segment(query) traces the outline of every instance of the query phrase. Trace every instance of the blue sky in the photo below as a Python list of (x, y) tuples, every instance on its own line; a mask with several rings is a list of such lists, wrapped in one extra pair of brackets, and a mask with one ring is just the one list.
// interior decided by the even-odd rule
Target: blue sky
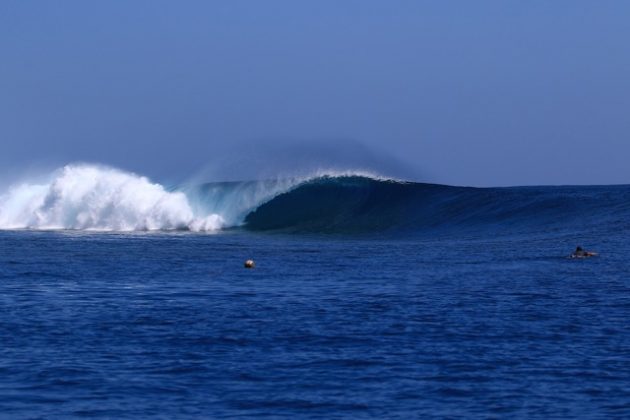
[(376, 0), (258, 1), (118, 1), (94, 2), (4, 1), (0, 3), (0, 165), (4, 173), (35, 165), (55, 165), (78, 160), (110, 164), (164, 180), (176, 180), (202, 169), (215, 180), (255, 177), (305, 166), (365, 167), (425, 181), (464, 185), (583, 184), (630, 183), (630, 1), (394, 1)]

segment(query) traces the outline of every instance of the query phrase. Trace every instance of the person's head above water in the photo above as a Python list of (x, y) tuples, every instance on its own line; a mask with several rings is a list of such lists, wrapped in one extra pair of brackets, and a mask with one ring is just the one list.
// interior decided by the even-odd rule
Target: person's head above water
[(576, 248), (576, 252), (582, 252), (583, 250), (581, 246), (577, 246)]

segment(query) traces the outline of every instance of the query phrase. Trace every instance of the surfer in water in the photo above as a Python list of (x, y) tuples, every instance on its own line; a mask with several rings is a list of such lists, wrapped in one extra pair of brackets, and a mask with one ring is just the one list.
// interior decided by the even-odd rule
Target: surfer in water
[(577, 246), (576, 250), (569, 256), (572, 258), (584, 258), (596, 256), (598, 254), (595, 252), (587, 251), (583, 250), (583, 248), (579, 246)]

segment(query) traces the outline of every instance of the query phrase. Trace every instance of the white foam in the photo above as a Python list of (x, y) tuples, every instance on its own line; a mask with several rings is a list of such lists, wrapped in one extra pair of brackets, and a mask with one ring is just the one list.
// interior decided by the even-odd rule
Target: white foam
[(322, 170), (305, 176), (236, 183), (229, 186), (214, 184), (199, 196), (198, 188), (188, 188), (188, 196), (182, 191), (172, 192), (142, 176), (105, 166), (85, 164), (70, 164), (56, 171), (43, 183), (28, 182), (13, 186), (0, 197), (0, 229), (64, 229), (110, 231), (167, 230), (214, 231), (227, 227), (240, 225), (251, 211), (281, 194), (292, 190), (307, 182), (317, 179), (358, 176), (381, 180), (391, 180), (368, 172), (360, 171), (340, 171)]
[(209, 231), (219, 229), (224, 225), (221, 216), (214, 214), (195, 217), (186, 197), (182, 192), (168, 192), (161, 185), (150, 182), (147, 178), (115, 169), (96, 165), (68, 165), (55, 173), (47, 184), (30, 184), (26, 183), (12, 187), (7, 193), (0, 197), (0, 229), (68, 229), (114, 231), (189, 229)]

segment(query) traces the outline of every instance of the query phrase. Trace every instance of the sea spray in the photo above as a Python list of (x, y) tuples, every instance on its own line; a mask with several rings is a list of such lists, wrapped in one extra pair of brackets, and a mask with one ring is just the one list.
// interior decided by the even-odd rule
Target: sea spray
[[(84, 164), (70, 164), (52, 173), (46, 181), (17, 183), (0, 196), (0, 229), (60, 229), (110, 231), (174, 230), (213, 231), (246, 224), (250, 214), (276, 198), (289, 193), (302, 186), (321, 183), (335, 185), (344, 180), (361, 179), (367, 182), (391, 182), (403, 185), (405, 183), (362, 171), (344, 171), (320, 170), (307, 176), (236, 182), (220, 182), (182, 185), (172, 192), (145, 177), (102, 165)], [(315, 211), (322, 203), (311, 205)], [(285, 211), (280, 211), (277, 216), (284, 217)]]
[(163, 186), (150, 182), (147, 178), (104, 166), (79, 164), (66, 166), (54, 173), (49, 182), (42, 184), (33, 184), (25, 183), (11, 187), (7, 193), (0, 197), (0, 228), (5, 229), (29, 228), (34, 229), (68, 229), (114, 231), (190, 229), (210, 231), (219, 229), (224, 225), (221, 216), (216, 214), (206, 214), (200, 217), (195, 216), (184, 193), (166, 191)]

